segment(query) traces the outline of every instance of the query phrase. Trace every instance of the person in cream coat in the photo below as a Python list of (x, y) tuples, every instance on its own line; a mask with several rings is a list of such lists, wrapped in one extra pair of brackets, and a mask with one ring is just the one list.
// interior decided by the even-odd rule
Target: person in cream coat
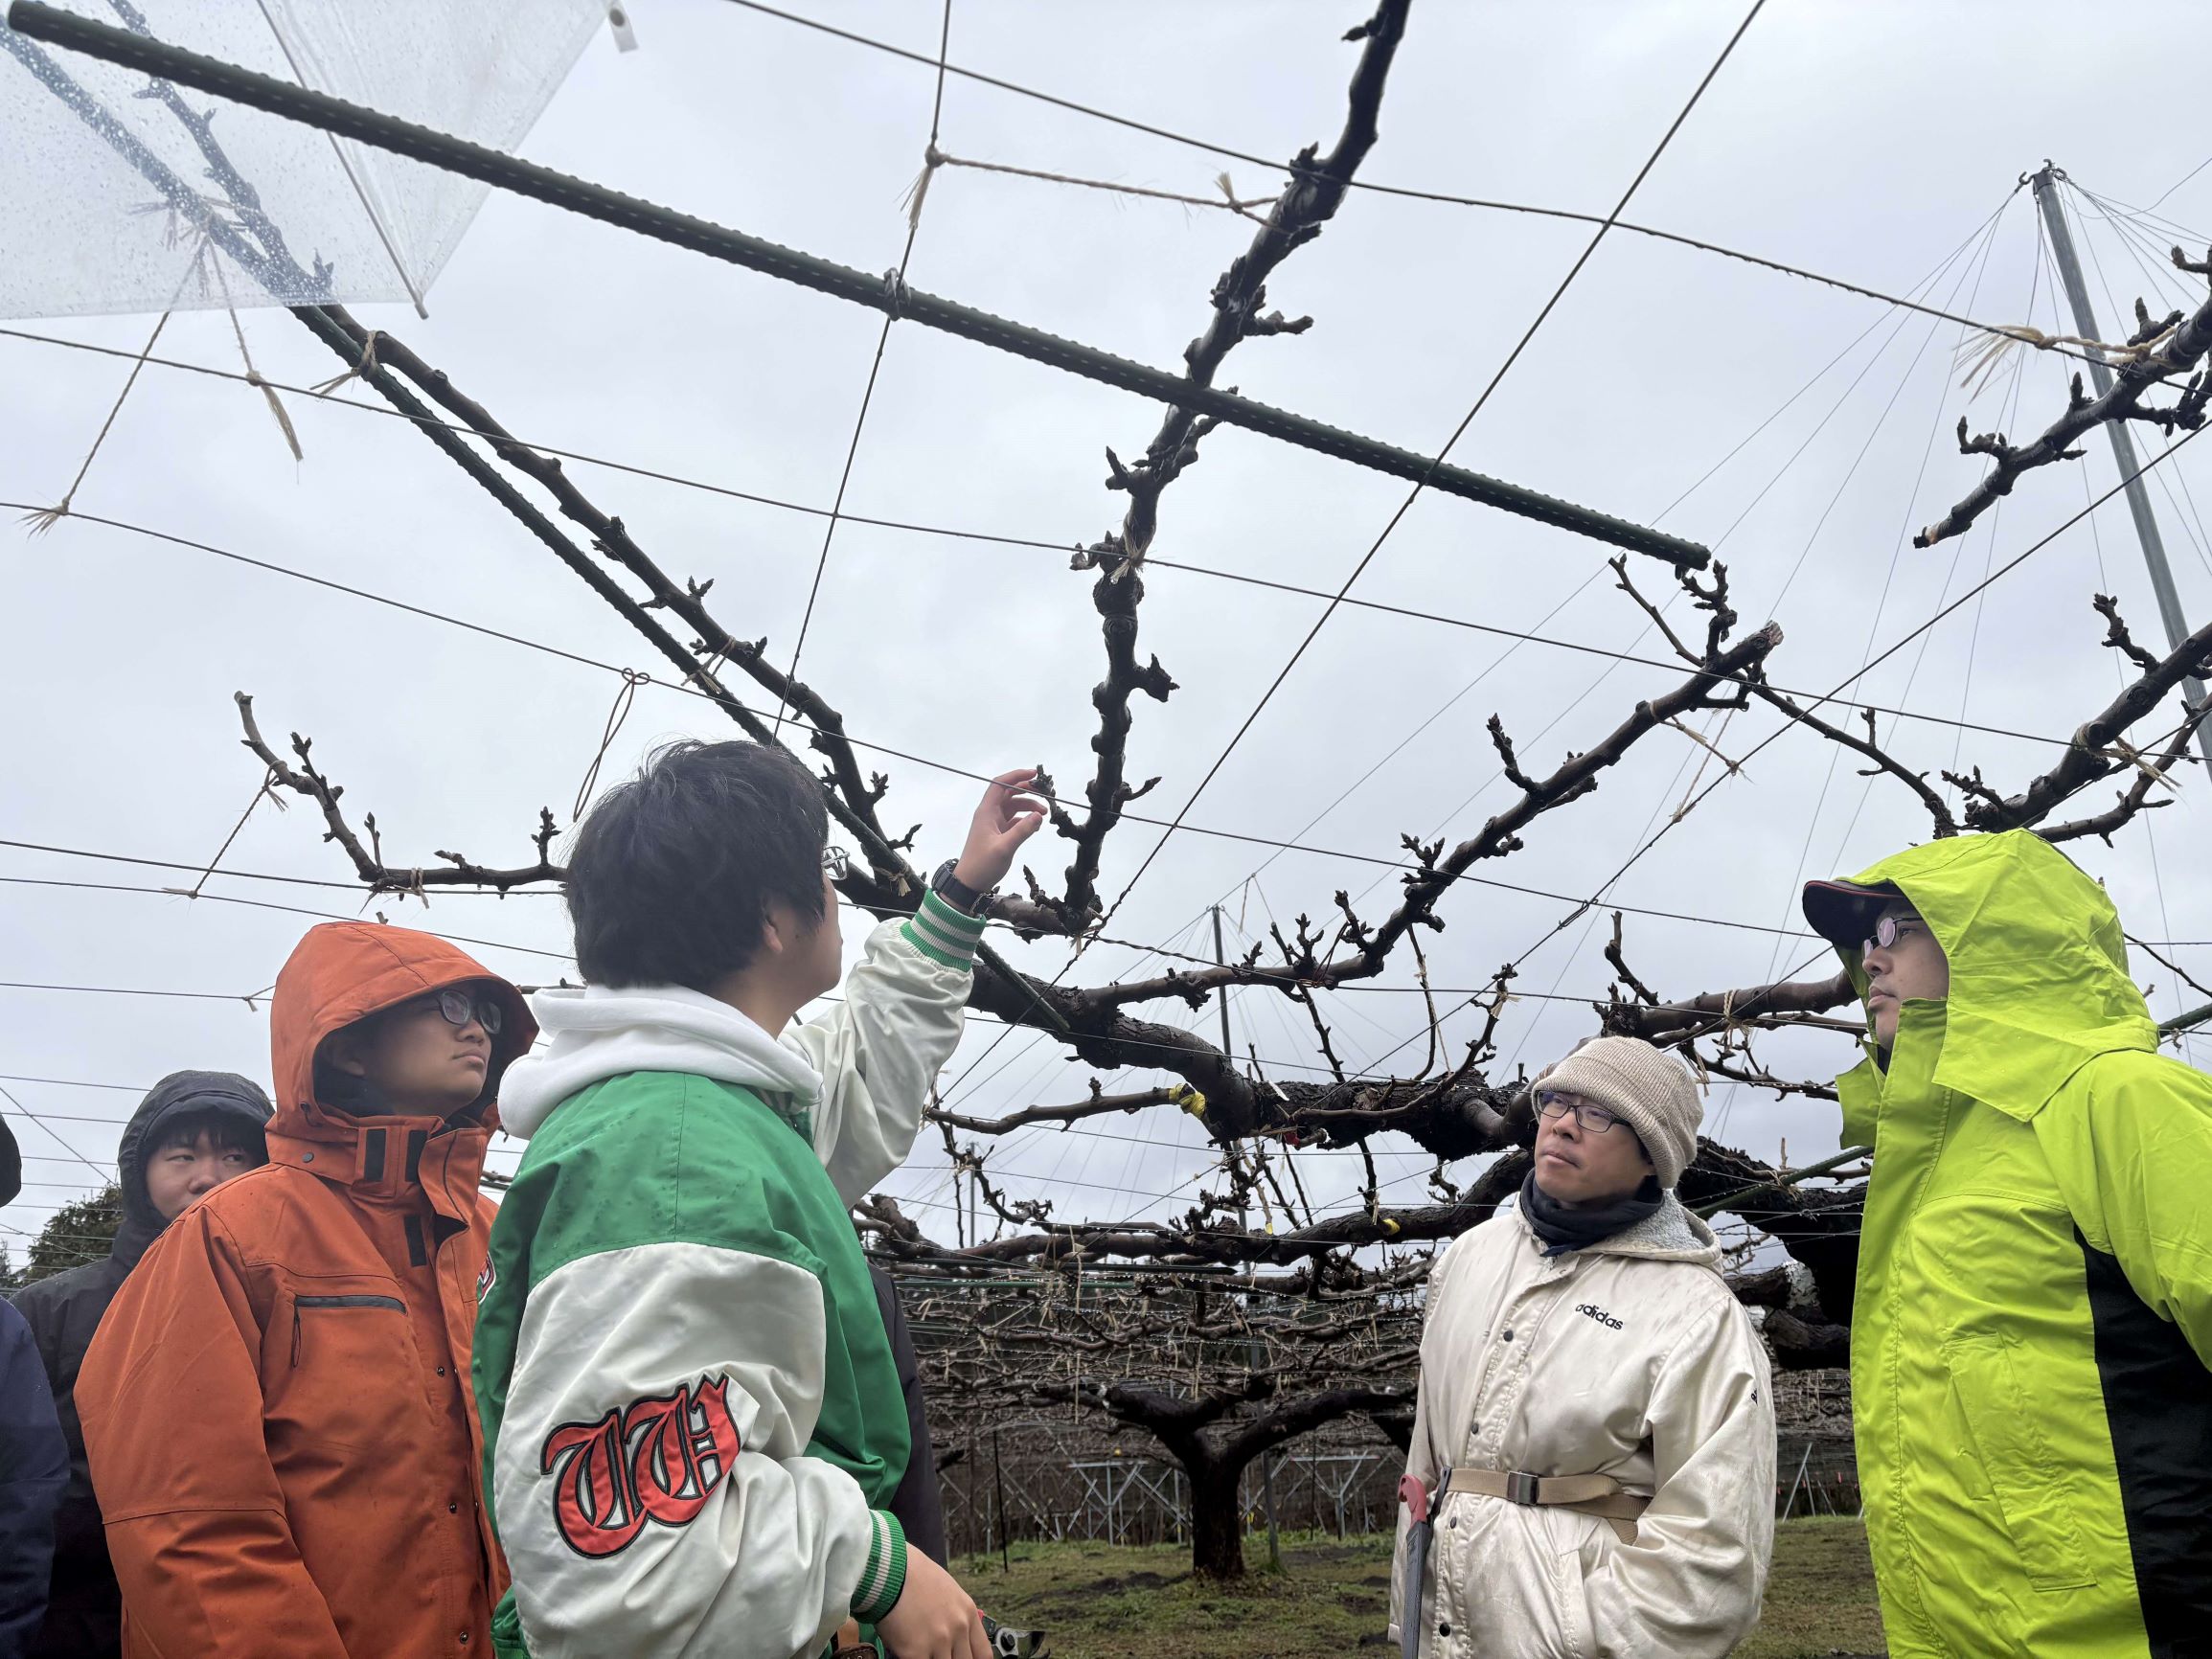
[(1392, 1638), (1425, 1659), (1725, 1655), (1756, 1624), (1771, 1548), (1776, 1446), (1768, 1367), (1762, 1342), (1717, 1270), (1721, 1252), (1711, 1230), (1672, 1191), (1694, 1153), (1702, 1108), (1692, 1078), (1676, 1059), (1636, 1038), (1592, 1038), (1538, 1079), (1536, 1160), (1516, 1205), (1453, 1241), (1430, 1279), (1408, 1472), (1430, 1509), (1424, 1571), (1411, 1573), (1411, 1510), (1402, 1515), (1392, 1579)]

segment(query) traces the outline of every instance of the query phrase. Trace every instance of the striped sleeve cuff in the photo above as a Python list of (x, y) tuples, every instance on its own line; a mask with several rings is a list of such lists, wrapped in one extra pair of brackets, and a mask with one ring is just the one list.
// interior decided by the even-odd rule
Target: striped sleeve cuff
[(853, 1617), (873, 1625), (893, 1610), (905, 1585), (907, 1549), (902, 1527), (896, 1517), (884, 1511), (871, 1510), (872, 1538), (866, 1564), (850, 1608)]
[(985, 920), (961, 913), (933, 892), (925, 893), (920, 907), (902, 925), (901, 931), (908, 943), (929, 959), (948, 967), (969, 969), (986, 927)]

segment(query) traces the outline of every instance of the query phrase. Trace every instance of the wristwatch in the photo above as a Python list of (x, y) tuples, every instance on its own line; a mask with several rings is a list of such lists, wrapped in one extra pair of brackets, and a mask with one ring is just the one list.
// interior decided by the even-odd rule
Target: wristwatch
[(991, 900), (995, 897), (996, 888), (978, 892), (958, 879), (955, 875), (957, 859), (948, 859), (935, 871), (929, 889), (953, 908), (968, 916), (980, 918), (985, 915)]

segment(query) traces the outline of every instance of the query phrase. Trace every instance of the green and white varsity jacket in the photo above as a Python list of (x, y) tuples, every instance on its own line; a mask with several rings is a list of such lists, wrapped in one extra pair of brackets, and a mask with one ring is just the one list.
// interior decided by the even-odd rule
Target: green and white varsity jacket
[(502, 1124), (530, 1144), (493, 1228), (472, 1360), (486, 1452), (485, 1489), (513, 1579), (493, 1628), (498, 1652), (552, 1659), (614, 1654), (813, 1659), (849, 1616), (872, 1626), (903, 1588), (906, 1548), (887, 1506), (909, 1457), (904, 1402), (849, 1206), (907, 1155), (932, 1079), (956, 1047), (980, 923), (929, 896), (916, 917), (878, 927), (832, 1012), (774, 1038), (727, 1005), (684, 988), (557, 989), (532, 999), (549, 1046), (513, 1065), (502, 1083)]

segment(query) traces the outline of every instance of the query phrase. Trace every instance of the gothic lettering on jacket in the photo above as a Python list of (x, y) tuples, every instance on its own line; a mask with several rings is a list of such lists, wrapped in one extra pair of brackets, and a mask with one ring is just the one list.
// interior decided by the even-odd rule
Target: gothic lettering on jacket
[(569, 1547), (590, 1559), (610, 1557), (630, 1546), (650, 1520), (675, 1529), (693, 1521), (735, 1465), (741, 1442), (726, 1402), (727, 1375), (680, 1386), (672, 1395), (644, 1398), (594, 1420), (563, 1424), (549, 1433), (542, 1450), (541, 1471), (556, 1476), (553, 1502), (558, 1532)]
[(1587, 1303), (1578, 1306), (1576, 1311), (1594, 1320), (1601, 1325), (1616, 1330), (1623, 1329), (1623, 1322), (1596, 1305)]

